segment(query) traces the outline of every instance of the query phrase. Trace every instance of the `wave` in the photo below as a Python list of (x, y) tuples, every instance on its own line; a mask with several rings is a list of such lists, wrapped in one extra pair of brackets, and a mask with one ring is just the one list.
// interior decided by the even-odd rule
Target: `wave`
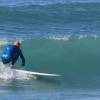
[[(57, 77), (55, 78), (54, 79), (61, 83), (62, 86), (69, 87), (100, 87), (99, 84), (100, 83), (99, 79), (100, 75), (99, 73), (100, 67), (99, 68), (100, 63), (100, 59), (99, 61), (100, 55), (100, 38), (93, 38), (84, 36), (80, 36), (80, 38), (76, 38), (67, 40), (63, 40), (62, 38), (58, 39), (52, 38), (36, 38), (29, 40), (24, 40), (22, 43), (21, 48), (26, 59), (26, 65), (25, 69), (27, 70), (40, 72), (51, 73), (61, 74), (62, 76), (58, 78)], [(20, 58), (16, 64), (18, 67), (21, 63)], [(2, 51), (2, 48), (0, 48), (0, 51)], [(28, 78), (23, 76), (22, 78)], [(3, 67), (0, 64), (1, 68)], [(11, 76), (7, 76), (8, 78)], [(6, 74), (6, 71), (5, 72)]]
[[(5, 38), (1, 39), (0, 46), (0, 55), (1, 53), (3, 48), (6, 44), (11, 43), (15, 39), (20, 39), (23, 41), (21, 47), (25, 56), (26, 60), (26, 69), (33, 71), (52, 73), (62, 74), (63, 76), (58, 79), (61, 83), (65, 85), (65, 87), (70, 86), (89, 87), (100, 87), (100, 82), (99, 80), (100, 76), (99, 72), (100, 68), (100, 55), (100, 27), (99, 18), (100, 20), (99, 13), (100, 3), (78, 3), (74, 2), (76, 3), (66, 3), (62, 4), (60, 3), (44, 5), (37, 5), (31, 4), (33, 5), (9, 6), (0, 6), (0, 31), (2, 34), (0, 33), (0, 38), (4, 37)], [(17, 63), (17, 65), (20, 65), (20, 59)]]
[[(16, 21), (21, 21), (23, 17), (25, 19), (22, 21), (26, 21), (27, 23), (27, 19), (29, 22), (29, 19), (34, 22), (36, 21), (34, 20), (40, 20), (41, 22), (41, 18), (43, 20), (47, 20), (51, 21), (55, 20), (57, 22), (56, 20), (61, 20), (61, 21), (66, 19), (70, 21), (72, 20), (73, 21), (83, 20), (83, 17), (85, 16), (88, 18), (84, 18), (84, 20), (90, 20), (88, 19), (89, 17), (91, 21), (91, 18), (98, 17), (96, 14), (99, 13), (100, 3), (84, 3), (86, 4), (78, 3), (65, 4), (61, 4), (57, 3), (59, 4), (53, 4), (44, 6), (36, 5), (23, 6), (19, 7), (0, 7), (0, 14), (2, 15), (1, 18), (2, 19), (8, 20), (7, 19), (14, 21), (16, 18)], [(44, 15), (45, 13), (45, 17)], [(52, 17), (53, 19), (51, 19)], [(68, 17), (69, 16), (71, 17)]]
[[(99, 78), (99, 74), (100, 66), (99, 68), (100, 63), (99, 62), (100, 48), (99, 44), (100, 40), (98, 37), (97, 39), (89, 38), (78, 39), (67, 41), (61, 41), (49, 39), (45, 39), (41, 38), (43, 39), (36, 39), (28, 40), (24, 45), (24, 41), (22, 47), (24, 51), (23, 51), (25, 55), (27, 63), (26, 66), (28, 66), (27, 69), (42, 72), (57, 73), (63, 75), (63, 76), (59, 78), (59, 82), (60, 81), (67, 86), (67, 85), (76, 86), (88, 86), (90, 85), (91, 87), (95, 84), (97, 86), (99, 86), (99, 82), (100, 82), (98, 79)], [(31, 49), (26, 49), (26, 48), (30, 48)], [(94, 81), (97, 80), (97, 82)], [(89, 84), (91, 83), (91, 85)]]
[[(41, 5), (33, 5), (13, 7), (0, 7), (0, 33), (12, 34), (10, 35), (15, 38), (19, 35), (21, 36), (25, 36), (22, 34), (35, 34), (30, 36), (40, 36), (52, 34), (63, 34), (67, 35), (72, 34), (93, 34), (100, 34), (99, 19), (100, 19), (99, 15), (100, 11), (99, 12), (100, 4), (100, 3), (69, 3), (61, 4), (57, 3), (59, 4)], [(27, 36), (28, 38), (28, 35)]]
[(0, 2), (0, 6), (21, 6), (25, 5), (23, 6), (32, 5), (44, 5), (53, 4), (62, 3), (60, 4), (69, 3), (77, 3), (75, 2), (82, 3), (92, 3), (96, 2), (99, 3), (100, 1), (98, 0), (83, 0), (85, 1), (81, 0), (45, 0), (47, 1), (43, 0), (16, 0), (18, 1), (14, 0), (13, 1), (11, 0), (1, 0)]

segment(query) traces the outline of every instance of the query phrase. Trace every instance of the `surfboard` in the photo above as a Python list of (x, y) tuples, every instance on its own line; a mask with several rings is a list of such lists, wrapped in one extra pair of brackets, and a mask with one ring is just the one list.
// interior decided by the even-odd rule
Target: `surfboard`
[(60, 74), (55, 74), (43, 73), (30, 71), (17, 69), (12, 69), (15, 71), (19, 73), (23, 73), (31, 75), (40, 76), (50, 76), (54, 77), (61, 76)]

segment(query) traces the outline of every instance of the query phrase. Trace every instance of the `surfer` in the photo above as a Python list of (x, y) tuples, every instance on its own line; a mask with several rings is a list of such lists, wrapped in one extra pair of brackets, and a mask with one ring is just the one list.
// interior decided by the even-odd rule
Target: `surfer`
[(14, 64), (15, 64), (19, 57), (19, 55), (22, 60), (22, 66), (26, 65), (25, 64), (25, 59), (22, 52), (20, 48), (20, 44), (22, 44), (17, 40), (13, 42), (15, 43), (13, 44), (7, 45), (4, 49), (2, 54), (1, 57), (3, 64), (6, 64), (11, 62), (12, 66), (12, 68), (15, 68)]

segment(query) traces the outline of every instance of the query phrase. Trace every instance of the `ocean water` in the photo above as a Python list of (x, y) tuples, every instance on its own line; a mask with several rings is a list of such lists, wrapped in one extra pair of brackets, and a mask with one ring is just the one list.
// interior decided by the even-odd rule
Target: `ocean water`
[(57, 77), (40, 77), (37, 79), (20, 74), (17, 78), (14, 74), (11, 74), (10, 65), (3, 65), (0, 60), (0, 78), (0, 94), (0, 100), (56, 100), (100, 100), (100, 1), (98, 0), (45, 0), (5, 0), (0, 0), (0, 56), (3, 49), (7, 44), (13, 43), (13, 40), (17, 39), (21, 41), (21, 48), (25, 57), (26, 61), (26, 66), (21, 68), (21, 60), (19, 59), (16, 64), (18, 69), (25, 69), (31, 71), (60, 74), (63, 76)]

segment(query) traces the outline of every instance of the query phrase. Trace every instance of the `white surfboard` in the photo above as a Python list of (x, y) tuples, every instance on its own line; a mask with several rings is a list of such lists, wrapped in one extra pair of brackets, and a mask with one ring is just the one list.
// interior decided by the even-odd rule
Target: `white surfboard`
[(62, 76), (58, 74), (54, 74), (44, 73), (36, 72), (24, 70), (14, 69), (13, 70), (19, 73), (23, 73), (36, 76), (56, 76), (54, 77), (58, 76)]

